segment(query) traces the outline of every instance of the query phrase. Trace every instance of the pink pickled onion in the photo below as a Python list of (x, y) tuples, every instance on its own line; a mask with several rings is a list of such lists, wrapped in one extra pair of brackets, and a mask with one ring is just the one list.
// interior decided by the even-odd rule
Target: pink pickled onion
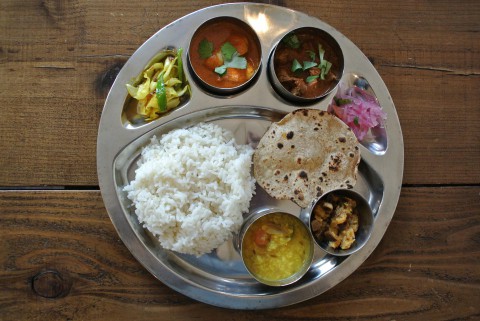
[[(360, 142), (363, 138), (364, 139), (369, 130), (377, 126), (384, 126), (387, 115), (381, 108), (376, 99), (373, 95), (360, 88), (354, 86), (349, 88), (343, 93), (340, 91), (329, 106), (327, 111), (332, 112), (351, 128)], [(342, 102), (339, 104), (336, 102)]]

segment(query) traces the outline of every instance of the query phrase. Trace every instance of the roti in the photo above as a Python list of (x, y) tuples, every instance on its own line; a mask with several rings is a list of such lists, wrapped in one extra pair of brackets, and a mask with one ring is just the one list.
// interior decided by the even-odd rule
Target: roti
[(288, 114), (278, 122), (272, 124), (259, 142), (253, 157), (254, 169), (254, 176), (258, 184), (271, 196), (276, 199), (290, 199), (301, 207), (305, 208), (314, 200), (329, 191), (340, 188), (353, 188), (357, 179), (358, 165), (360, 161), (360, 151), (357, 138), (351, 129), (339, 119), (330, 113), (314, 109), (298, 109)]

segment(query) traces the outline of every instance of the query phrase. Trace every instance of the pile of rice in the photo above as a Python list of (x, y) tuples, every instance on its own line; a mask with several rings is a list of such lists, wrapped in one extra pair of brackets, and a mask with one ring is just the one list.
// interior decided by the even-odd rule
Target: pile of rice
[(238, 231), (243, 221), (242, 213), (248, 211), (250, 201), (254, 192), (255, 182), (250, 173), (253, 151), (249, 145), (237, 145), (232, 134), (218, 125), (202, 123), (193, 127), (171, 131), (160, 138), (153, 137), (149, 145), (143, 149), (134, 180), (125, 189), (128, 197), (135, 206), (135, 212), (140, 223), (157, 237), (164, 248), (187, 254), (200, 255), (210, 252), (231, 237), (232, 233)]

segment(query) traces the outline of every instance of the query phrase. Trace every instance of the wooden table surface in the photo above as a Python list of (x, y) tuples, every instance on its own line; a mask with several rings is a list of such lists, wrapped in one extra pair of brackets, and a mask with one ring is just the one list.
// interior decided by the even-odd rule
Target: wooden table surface
[(434, 320), (480, 320), (480, 1), (412, 0), (333, 1), (299, 0), (267, 2), (311, 14), (333, 26), (356, 44), (372, 62), (386, 83), (396, 106), (403, 132), (405, 147), (405, 164), (402, 191), (396, 212), (380, 244), (364, 264), (344, 281), (322, 295), (294, 306), (260, 311), (232, 311), (200, 303), (172, 290), (157, 280), (137, 262), (120, 240), (107, 214), (99, 191), (96, 167), (96, 138), (104, 101), (112, 82), (124, 63), (142, 43), (163, 26), (195, 10), (221, 3), (214, 1), (167, 1), (1, 0), (0, 8), (0, 320)]

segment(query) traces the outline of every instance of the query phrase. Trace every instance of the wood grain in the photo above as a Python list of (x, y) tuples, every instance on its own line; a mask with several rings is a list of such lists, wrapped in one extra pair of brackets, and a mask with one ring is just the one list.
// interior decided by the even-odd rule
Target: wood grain
[(172, 290), (157, 280), (138, 263), (119, 238), (106, 212), (97, 186), (96, 153), (97, 130), (105, 98), (118, 72), (136, 49), (160, 28), (188, 13), (221, 1), (126, 1), (1, 0), (0, 5), (0, 257), (0, 320), (220, 320), (480, 320), (480, 165), (480, 25), (480, 2), (471, 0), (341, 1), (290, 0), (282, 1), (261, 1), (305, 12), (332, 25), (357, 45), (373, 63), (389, 88), (402, 126), (405, 149), (404, 185), (396, 213), (381, 243), (366, 262), (346, 280), (320, 296), (290, 307), (261, 311), (231, 311), (200, 303)]
[[(480, 196), (480, 187), (452, 187), (448, 188), (404, 188), (396, 213), (381, 243), (367, 261), (345, 281), (318, 297), (290, 307), (261, 311), (232, 311), (209, 306), (186, 297), (168, 288), (149, 274), (133, 257), (119, 239), (105, 210), (99, 192), (85, 191), (60, 192), (56, 191), (27, 192), (11, 191), (0, 192), (0, 320), (213, 320), (354, 320), (466, 320), (480, 317), (479, 297), (480, 289), (480, 219), (477, 206)], [(43, 284), (35, 285), (35, 278), (43, 278)], [(35, 288), (44, 286), (43, 292), (36, 293)]]
[[(220, 2), (216, 1), (172, 1), (167, 4), (156, 1), (145, 1), (140, 5), (128, 0), (92, 2), (81, 0), (68, 1), (52, 0), (19, 2), (12, 0), (4, 0), (0, 5), (0, 76), (1, 139), (0, 186), (98, 186), (95, 162), (97, 129), (105, 97), (117, 73), (136, 48), (160, 28), (190, 12)], [(480, 154), (480, 108), (478, 108), (480, 80), (480, 1), (457, 1), (454, 6), (448, 1), (376, 1), (364, 2), (327, 1), (320, 5), (315, 1), (268, 1), (308, 13), (332, 25), (358, 45), (372, 61), (387, 84), (396, 106), (403, 129), (405, 144), (405, 184), (477, 184), (480, 180)]]

